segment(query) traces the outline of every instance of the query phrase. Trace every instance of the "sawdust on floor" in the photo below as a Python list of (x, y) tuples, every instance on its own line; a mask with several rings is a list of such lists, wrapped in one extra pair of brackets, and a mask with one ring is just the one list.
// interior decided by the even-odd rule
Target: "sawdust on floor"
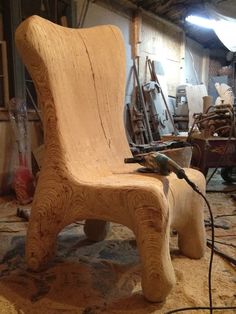
[[(140, 280), (141, 273), (138, 254), (134, 237), (130, 230), (118, 224), (112, 224), (112, 229), (106, 240), (98, 243), (90, 243), (83, 234), (83, 225), (79, 223), (69, 226), (59, 235), (58, 242), (57, 255), (52, 263), (46, 271), (39, 273), (27, 272), (24, 256), (25, 231), (27, 223), (16, 217), (16, 203), (10, 199), (2, 199), (0, 203), (0, 232), (2, 239), (0, 249), (0, 255), (2, 259), (0, 266), (0, 314), (52, 314), (56, 313), (107, 314), (129, 314), (164, 313), (169, 310), (181, 307), (192, 306), (208, 306), (208, 269), (210, 249), (207, 249), (206, 255), (201, 260), (192, 260), (181, 255), (176, 246), (176, 236), (171, 236), (171, 255), (177, 281), (176, 285), (164, 303), (149, 303), (142, 296)], [(214, 305), (221, 306), (236, 306), (236, 272), (232, 265), (215, 254), (212, 280)], [(228, 194), (215, 193), (207, 195), (214, 211), (214, 216), (235, 213), (235, 202)], [(227, 229), (216, 228), (216, 239), (236, 245), (236, 217), (227, 216), (215, 218)], [(235, 247), (223, 245), (218, 243), (217, 247), (235, 258)], [(234, 312), (233, 311), (216, 311), (221, 314)], [(203, 310), (197, 313), (209, 313)], [(185, 313), (196, 313), (194, 310)], [(206, 219), (209, 216), (206, 210)]]

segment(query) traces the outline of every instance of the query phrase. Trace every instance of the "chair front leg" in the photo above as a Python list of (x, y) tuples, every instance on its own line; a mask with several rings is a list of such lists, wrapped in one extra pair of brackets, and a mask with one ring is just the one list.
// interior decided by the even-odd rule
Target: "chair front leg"
[(143, 207), (135, 210), (135, 224), (136, 228), (135, 232), (136, 238), (141, 260), (142, 268), (142, 286), (144, 295), (149, 301), (156, 302), (164, 301), (175, 283), (175, 276), (173, 267), (171, 261), (169, 250), (169, 238), (170, 226), (167, 208), (163, 209), (151, 207)]
[(64, 226), (65, 206), (69, 207), (69, 198), (62, 185), (59, 184), (51, 179), (45, 180), (38, 183), (36, 194), (32, 205), (32, 209), (27, 233), (26, 246), (26, 259), (28, 266), (31, 270), (38, 271), (47, 266), (48, 263), (54, 255), (56, 240), (58, 234)]

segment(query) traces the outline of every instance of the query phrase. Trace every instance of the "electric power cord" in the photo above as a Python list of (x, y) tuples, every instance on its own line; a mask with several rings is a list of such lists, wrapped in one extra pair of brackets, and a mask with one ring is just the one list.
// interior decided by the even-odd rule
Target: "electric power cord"
[(180, 308), (172, 310), (164, 313), (167, 314), (171, 314), (179, 312), (183, 312), (192, 310), (209, 310), (209, 313), (212, 314), (214, 310), (215, 311), (220, 310), (236, 310), (236, 306), (227, 306), (223, 307), (219, 306), (213, 306), (212, 295), (212, 269), (214, 253), (214, 243), (215, 239), (214, 220), (212, 211), (209, 203), (206, 197), (205, 196), (193, 182), (185, 175), (184, 178), (188, 184), (192, 187), (193, 190), (201, 196), (204, 200), (207, 206), (209, 213), (210, 217), (211, 233), (211, 249), (209, 265), (208, 278), (209, 303), (209, 307), (188, 307)]
[(125, 158), (124, 163), (138, 163), (145, 167), (144, 172), (157, 172), (161, 175), (167, 176), (172, 170), (179, 179), (184, 179), (191, 187), (191, 188), (203, 198), (207, 206), (209, 213), (210, 217), (211, 235), (211, 246), (208, 276), (209, 305), (208, 307), (188, 307), (176, 309), (167, 312), (164, 314), (169, 314), (193, 310), (209, 310), (210, 314), (212, 314), (214, 310), (236, 310), (236, 306), (234, 307), (213, 307), (212, 296), (212, 272), (213, 258), (215, 249), (214, 240), (215, 242), (214, 221), (213, 214), (209, 203), (207, 199), (203, 193), (199, 189), (196, 184), (189, 179), (184, 170), (176, 162), (164, 155), (157, 152), (151, 153), (138, 155), (132, 158)]
[[(210, 310), (210, 307), (190, 307), (186, 308), (181, 308), (169, 311), (164, 314), (171, 314), (179, 312), (190, 311), (190, 310), (194, 311), (201, 310)], [(236, 309), (236, 307), (212, 307), (211, 309), (215, 311), (220, 310), (232, 310)]]

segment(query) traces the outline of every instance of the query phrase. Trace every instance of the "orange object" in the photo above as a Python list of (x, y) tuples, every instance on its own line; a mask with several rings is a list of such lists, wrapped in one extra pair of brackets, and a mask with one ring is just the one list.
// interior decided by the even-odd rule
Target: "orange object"
[(13, 187), (16, 194), (16, 197), (20, 204), (24, 205), (29, 203), (32, 201), (34, 193), (35, 188), (33, 175), (29, 169), (29, 168), (23, 166), (19, 166), (19, 167), (15, 172), (13, 182)]

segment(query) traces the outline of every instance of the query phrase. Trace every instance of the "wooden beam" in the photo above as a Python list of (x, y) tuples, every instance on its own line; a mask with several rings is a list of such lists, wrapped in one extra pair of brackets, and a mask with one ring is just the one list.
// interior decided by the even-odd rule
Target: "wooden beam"
[(4, 16), (3, 14), (4, 22), (4, 33), (7, 39), (8, 66), (9, 74), (10, 98), (15, 97), (24, 98), (25, 96), (24, 67), (20, 59), (15, 46), (14, 40), (15, 30), (22, 20), (21, 11), (21, 0), (3, 0), (4, 8)]
[(136, 10), (133, 15), (132, 20), (132, 56), (134, 59), (138, 57), (139, 57), (139, 45), (141, 42), (141, 35), (142, 19), (141, 12), (138, 10)]
[(6, 46), (6, 42), (4, 41), (0, 41), (1, 48), (2, 60), (2, 66), (3, 84), (4, 102), (4, 106), (6, 106), (9, 101), (9, 88), (8, 71), (7, 54)]
[[(7, 109), (0, 109), (0, 122), (3, 121), (7, 121), (11, 120), (9, 118), (9, 113)], [(28, 121), (39, 121), (39, 118), (37, 113), (33, 110), (28, 110), (27, 114), (28, 116)]]

